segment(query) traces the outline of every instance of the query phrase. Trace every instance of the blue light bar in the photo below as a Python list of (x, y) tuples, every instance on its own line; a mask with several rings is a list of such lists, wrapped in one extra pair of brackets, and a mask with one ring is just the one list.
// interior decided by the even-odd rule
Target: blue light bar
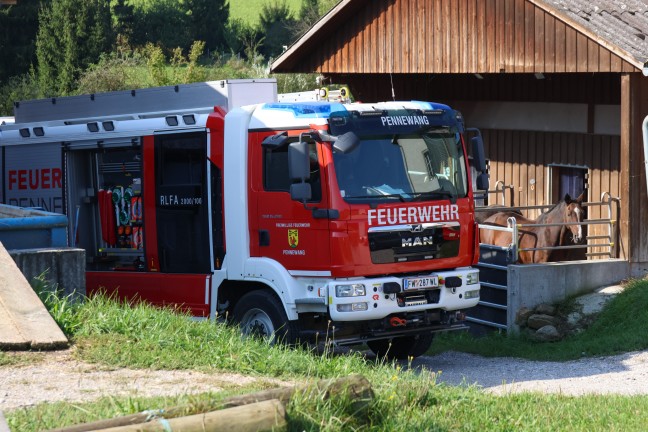
[(423, 101), (411, 100), (412, 103), (420, 106), (422, 110), (450, 110), (451, 108), (447, 105), (439, 103), (435, 103)]
[(332, 112), (346, 111), (346, 108), (343, 104), (335, 102), (297, 102), (293, 103), (272, 103), (263, 105), (262, 109), (289, 111), (297, 118), (328, 118)]

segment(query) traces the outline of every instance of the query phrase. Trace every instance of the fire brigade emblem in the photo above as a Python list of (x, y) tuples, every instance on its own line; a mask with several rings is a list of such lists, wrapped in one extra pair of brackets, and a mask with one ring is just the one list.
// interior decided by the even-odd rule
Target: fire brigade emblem
[(298, 245), (299, 241), (298, 230), (294, 229), (289, 229), (288, 232), (288, 243), (291, 248), (296, 248)]

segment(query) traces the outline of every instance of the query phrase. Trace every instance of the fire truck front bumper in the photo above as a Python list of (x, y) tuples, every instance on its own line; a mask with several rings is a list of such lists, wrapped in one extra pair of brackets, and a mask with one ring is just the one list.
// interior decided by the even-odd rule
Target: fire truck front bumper
[(476, 306), (480, 296), (479, 271), (473, 268), (465, 268), (456, 270), (400, 277), (364, 278), (331, 281), (328, 285), (328, 307), (330, 318), (335, 322), (376, 320), (430, 310), (456, 311)]

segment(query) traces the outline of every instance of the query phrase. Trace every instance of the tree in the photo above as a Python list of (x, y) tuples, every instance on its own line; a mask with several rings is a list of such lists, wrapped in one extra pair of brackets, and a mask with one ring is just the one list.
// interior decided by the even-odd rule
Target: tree
[(226, 48), (226, 27), (229, 16), (229, 3), (225, 0), (143, 0), (135, 3), (134, 16), (135, 21), (132, 41), (133, 45), (142, 47), (149, 43), (160, 46), (167, 52), (179, 47), (185, 52), (189, 51), (193, 43), (198, 40), (204, 41), (208, 51), (222, 50)]
[(233, 54), (239, 55), (243, 54), (248, 60), (254, 61), (259, 54), (259, 48), (263, 42), (263, 38), (260, 33), (260, 29), (247, 23), (241, 19), (230, 19), (227, 24), (226, 29), (225, 38), (227, 45)]
[(185, 14), (188, 18), (188, 26), (192, 43), (195, 41), (204, 41), (207, 51), (223, 50), (227, 45), (225, 37), (226, 29), (226, 25), (229, 19), (229, 4), (224, 0), (186, 0), (182, 3), (185, 9)]
[(132, 43), (132, 39), (134, 32), (135, 21), (134, 20), (134, 6), (126, 1), (128, 0), (110, 0), (110, 8), (112, 19), (112, 27), (116, 37), (119, 46), (128, 46)]
[(151, 0), (151, 1), (135, 3), (134, 16), (135, 23), (132, 44), (138, 47), (143, 47), (150, 43), (162, 47), (167, 50), (179, 47), (186, 49), (190, 47), (192, 40), (190, 35), (190, 31), (187, 24), (188, 20), (185, 14), (181, 3), (175, 0)]
[(21, 0), (17, 5), (6, 7), (0, 7), (0, 50), (3, 59), (0, 63), (0, 83), (11, 77), (27, 73), (35, 60), (35, 40), (38, 29), (38, 11), (41, 0)]
[(260, 52), (268, 59), (276, 56), (283, 52), (284, 48), (292, 43), (294, 36), (293, 30), (295, 26), (296, 22), (285, 0), (273, 0), (272, 3), (266, 3), (263, 5), (260, 17), (260, 25), (261, 33), (265, 35), (265, 39)]
[(53, 0), (42, 9), (39, 15), (39, 29), (36, 41), (36, 54), (38, 62), (38, 75), (39, 85), (43, 96), (68, 95), (74, 90), (76, 82), (81, 72), (91, 64), (97, 62), (103, 52), (110, 51), (114, 44), (108, 0)]
[(319, 4), (319, 0), (302, 0), (299, 16), (299, 20), (297, 21), (293, 31), (293, 36), (297, 39), (309, 30), (320, 18)]

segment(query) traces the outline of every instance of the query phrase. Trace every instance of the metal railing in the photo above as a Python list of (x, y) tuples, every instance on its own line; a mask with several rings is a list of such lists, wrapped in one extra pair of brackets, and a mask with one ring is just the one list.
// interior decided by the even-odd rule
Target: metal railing
[[(555, 223), (543, 224), (539, 223), (527, 224), (518, 224), (514, 217), (507, 220), (508, 227), (501, 227), (490, 225), (479, 225), (479, 229), (487, 229), (511, 232), (511, 246), (514, 254), (515, 254), (513, 262), (517, 261), (518, 253), (524, 251), (558, 250), (579, 249), (586, 249), (585, 257), (602, 256), (606, 256), (609, 258), (618, 258), (617, 240), (618, 236), (618, 225), (617, 223), (620, 205), (620, 199), (617, 197), (613, 197), (607, 192), (603, 192), (601, 198), (600, 202), (583, 203), (583, 207), (591, 207), (598, 206), (602, 209), (607, 209), (607, 218), (587, 219), (578, 223)], [(531, 248), (519, 248), (519, 230), (523, 228), (562, 226), (574, 225), (577, 224), (582, 226), (599, 225), (607, 225), (607, 234), (587, 235), (585, 244), (580, 244)], [(526, 211), (531, 210), (541, 210), (550, 208), (554, 205), (538, 205), (534, 206), (511, 207), (512, 210)], [(607, 249), (607, 251), (590, 251), (596, 248)], [(607, 240), (604, 242), (599, 242), (599, 240)]]
[[(594, 235), (587, 235), (587, 244), (552, 247), (532, 248), (519, 249), (519, 230), (525, 227), (538, 226), (563, 226), (568, 224), (517, 224), (516, 218), (510, 217), (507, 221), (507, 226), (479, 225), (479, 229), (486, 229), (511, 233), (511, 243), (506, 246), (497, 246), (485, 244), (480, 245), (480, 259), (478, 265), (482, 290), (481, 298), (477, 306), (470, 310), (466, 319), (475, 325), (477, 331), (485, 329), (506, 330), (508, 326), (508, 265), (517, 262), (519, 251), (570, 249), (578, 249), (587, 248), (586, 258), (603, 255), (612, 258), (618, 257), (617, 241), (618, 229), (617, 221), (619, 213), (620, 203), (619, 199), (613, 197), (605, 191), (601, 196), (601, 202), (583, 203), (584, 207), (601, 207), (600, 216), (608, 216), (595, 219), (586, 219), (580, 225), (604, 225), (608, 228)], [(510, 209), (528, 213), (536, 213), (535, 210), (546, 210), (554, 205), (514, 207)], [(604, 251), (593, 251), (593, 249), (608, 249)], [(493, 208), (482, 208), (487, 211)]]

